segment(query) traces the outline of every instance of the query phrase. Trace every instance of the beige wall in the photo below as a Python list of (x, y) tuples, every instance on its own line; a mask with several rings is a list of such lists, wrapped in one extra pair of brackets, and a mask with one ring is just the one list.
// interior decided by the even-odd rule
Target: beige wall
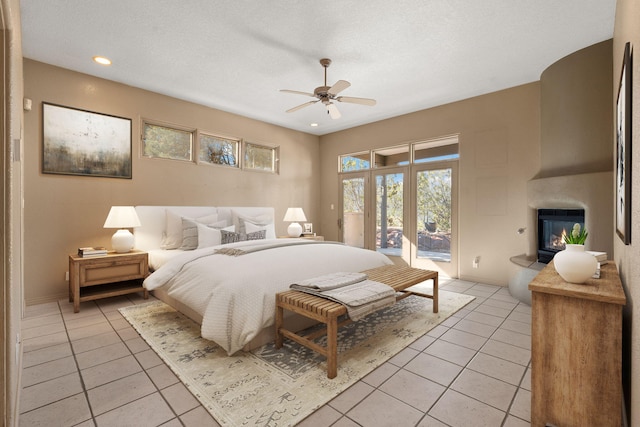
[[(630, 42), (636, 49), (633, 67), (632, 109), (633, 113), (632, 132), (632, 189), (631, 244), (627, 246), (616, 236), (614, 240), (614, 259), (618, 266), (627, 297), (627, 304), (624, 311), (623, 344), (623, 377), (629, 414), (629, 426), (640, 426), (640, 313), (636, 312), (635, 304), (640, 303), (640, 172), (640, 113), (640, 61), (637, 50), (640, 45), (640, 3), (636, 0), (617, 0), (613, 45), (613, 93), (612, 106), (614, 106), (617, 95), (625, 42)], [(611, 151), (615, 154), (615, 145), (612, 144)], [(611, 113), (614, 114), (615, 106)]]
[(613, 157), (610, 148), (613, 125), (610, 106), (612, 73), (612, 41), (608, 40), (580, 50), (565, 57), (550, 65), (542, 74), (540, 79), (541, 89), (541, 168), (538, 178), (610, 171)]
[[(309, 221), (316, 223), (315, 231), (322, 233), (318, 218), (317, 199), (319, 188), (319, 138), (314, 136), (112, 82), (26, 59), (24, 65), (25, 96), (33, 100), (33, 110), (25, 114), (24, 205), (25, 230), (24, 245), (26, 254), (24, 291), (27, 305), (64, 297), (67, 293), (66, 273), (69, 254), (81, 246), (94, 245), (110, 246), (110, 237), (113, 231), (101, 228), (111, 205), (206, 205), (229, 206), (274, 206), (276, 213), (276, 231), (285, 235), (286, 224), (280, 220), (289, 206), (303, 206)], [(133, 141), (133, 180), (41, 174), (42, 121), (41, 114), (43, 101), (132, 119)], [(186, 162), (140, 158), (140, 118), (153, 119), (245, 139), (249, 141), (280, 146), (280, 175), (235, 170)]]
[[(527, 253), (529, 249), (526, 235), (535, 231), (528, 229), (525, 235), (516, 235), (516, 229), (527, 226), (530, 220), (526, 196), (526, 183), (538, 172), (540, 155), (539, 137), (540, 123), (539, 82), (513, 88), (335, 133), (321, 137), (321, 186), (320, 213), (323, 233), (330, 239), (337, 239), (339, 234), (337, 226), (339, 194), (340, 189), (337, 173), (337, 159), (339, 155), (374, 148), (381, 148), (453, 134), (459, 134), (460, 151), (459, 170), (459, 277), (464, 279), (506, 285), (515, 268), (508, 260), (512, 256)], [(471, 263), (476, 255), (481, 257), (479, 268), (474, 270)]]
[[(613, 221), (611, 207), (614, 202), (612, 187), (613, 178), (611, 145), (613, 128), (613, 118), (611, 113), (612, 81), (612, 40), (607, 40), (572, 53), (550, 65), (542, 74), (540, 79), (541, 93), (541, 169), (529, 186), (529, 205), (533, 208), (585, 208), (585, 226), (589, 233), (586, 245), (587, 249), (613, 253), (613, 236), (611, 232)], [(531, 247), (535, 248), (534, 240)]]

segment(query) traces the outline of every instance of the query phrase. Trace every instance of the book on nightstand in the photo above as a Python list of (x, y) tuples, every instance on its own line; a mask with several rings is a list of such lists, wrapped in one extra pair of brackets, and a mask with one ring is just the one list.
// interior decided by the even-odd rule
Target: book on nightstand
[(78, 255), (82, 257), (93, 256), (97, 256), (106, 255), (108, 252), (106, 248), (104, 247), (99, 246), (97, 247), (82, 247), (78, 249)]
[(607, 253), (605, 252), (591, 251), (584, 251), (594, 256), (597, 260), (600, 265), (604, 265), (607, 264)]

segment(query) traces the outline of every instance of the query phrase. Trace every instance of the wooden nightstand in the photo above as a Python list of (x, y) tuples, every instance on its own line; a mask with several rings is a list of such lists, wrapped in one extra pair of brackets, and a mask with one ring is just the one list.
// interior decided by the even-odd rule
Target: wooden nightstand
[(69, 257), (69, 301), (74, 303), (74, 313), (79, 312), (79, 306), (80, 302), (93, 300), (132, 293), (143, 292), (144, 298), (148, 299), (148, 292), (142, 285), (142, 281), (148, 274), (148, 253), (136, 250), (126, 253), (111, 253), (101, 256), (82, 257), (72, 253)]

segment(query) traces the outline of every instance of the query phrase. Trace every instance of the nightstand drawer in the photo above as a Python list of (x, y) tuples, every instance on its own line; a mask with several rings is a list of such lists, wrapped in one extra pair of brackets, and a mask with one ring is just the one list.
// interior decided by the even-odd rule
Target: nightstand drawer
[(121, 281), (144, 278), (146, 274), (146, 263), (144, 258), (137, 260), (115, 261), (108, 261), (92, 264), (88, 264), (80, 265), (80, 280), (81, 286), (89, 286), (117, 281)]

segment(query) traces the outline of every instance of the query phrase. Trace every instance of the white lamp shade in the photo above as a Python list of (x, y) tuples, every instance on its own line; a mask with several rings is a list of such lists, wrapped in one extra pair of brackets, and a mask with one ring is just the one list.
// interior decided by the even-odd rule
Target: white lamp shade
[(141, 224), (134, 207), (132, 206), (112, 206), (104, 225), (104, 228), (126, 228), (139, 227)]
[(290, 222), (305, 221), (307, 220), (305, 215), (303, 209), (299, 207), (296, 207), (292, 208), (288, 208), (284, 217), (283, 221)]

